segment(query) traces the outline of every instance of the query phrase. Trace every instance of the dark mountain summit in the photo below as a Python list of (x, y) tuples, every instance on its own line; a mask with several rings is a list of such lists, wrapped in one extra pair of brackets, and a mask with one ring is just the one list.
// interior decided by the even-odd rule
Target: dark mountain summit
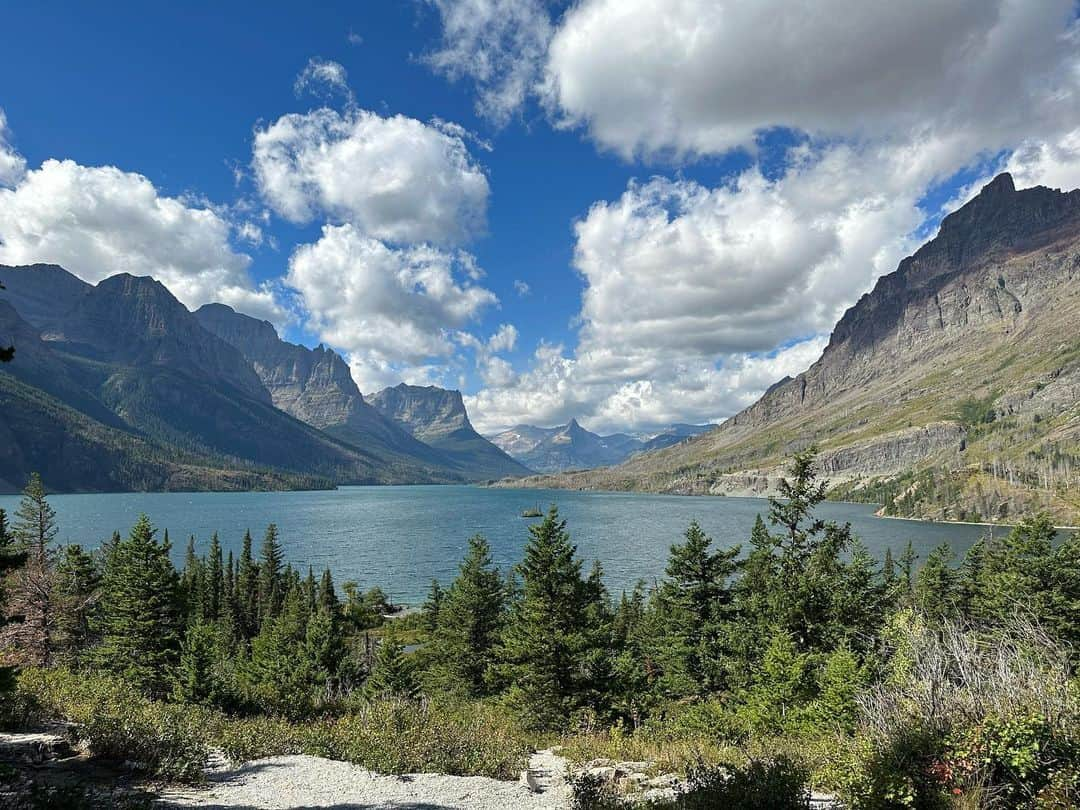
[(533, 483), (549, 485), (682, 492), (759, 494), (771, 491), (784, 460), (793, 451), (815, 442), (822, 450), (821, 462), (840, 496), (883, 503), (885, 513), (937, 518), (1003, 519), (1044, 508), (1063, 522), (1080, 522), (1075, 492), (1080, 488), (1080, 191), (1063, 192), (1043, 187), (1019, 190), (1005, 173), (986, 185), (976, 197), (943, 219), (938, 234), (876, 283), (839, 321), (822, 356), (807, 371), (773, 385), (757, 402), (706, 434), (659, 452), (638, 456), (619, 467)]
[[(0, 393), (8, 431), (8, 446), (0, 464), (0, 479), (8, 489), (20, 488), (31, 470), (48, 471), (50, 487), (63, 490), (126, 489), (234, 489), (329, 486), (335, 483), (374, 483), (461, 480), (463, 476), (435, 464), (424, 464), (377, 446), (352, 444), (275, 408), (271, 391), (241, 351), (203, 326), (164, 286), (150, 278), (120, 274), (92, 287), (54, 266), (0, 267), (7, 294), (0, 295), (0, 329), (17, 341), (17, 360), (0, 368)], [(367, 409), (381, 429), (406, 444), (415, 441)]]
[(431, 386), (426, 387), (412, 386), (403, 383), (371, 395), (370, 399), (372, 406), (410, 432), (417, 439), (445, 454), (461, 470), (478, 479), (526, 475), (532, 472), (475, 431), (470, 421), (460, 392)]

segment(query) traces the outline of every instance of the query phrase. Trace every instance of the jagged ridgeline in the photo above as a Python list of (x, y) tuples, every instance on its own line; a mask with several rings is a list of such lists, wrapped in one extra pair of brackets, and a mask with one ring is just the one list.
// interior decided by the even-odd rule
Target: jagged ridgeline
[(668, 449), (638, 456), (615, 468), (533, 480), (540, 485), (712, 494), (761, 494), (773, 491), (784, 458), (796, 449), (817, 443), (822, 467), (834, 485), (833, 496), (882, 503), (886, 514), (941, 519), (1007, 519), (1045, 508), (1061, 523), (1080, 524), (1080, 191), (1063, 192), (1040, 187), (1017, 191), (1009, 174), (1001, 174), (968, 203), (944, 219), (938, 235), (883, 278), (840, 319), (822, 356), (804, 373), (773, 385), (760, 400), (711, 432)]
[(58, 491), (160, 490), (320, 488), (343, 484), (463, 482), (528, 472), (477, 435), (491, 458), (504, 460), (502, 468), (426, 443), (364, 401), (341, 357), (325, 347), (311, 349), (281, 341), (272, 325), (215, 304), (190, 313), (163, 285), (151, 278), (120, 274), (91, 286), (56, 265), (0, 267), (0, 332), (17, 346), (17, 358), (0, 371), (3, 452), (0, 456), (0, 488), (17, 492), (31, 472), (38, 472)]

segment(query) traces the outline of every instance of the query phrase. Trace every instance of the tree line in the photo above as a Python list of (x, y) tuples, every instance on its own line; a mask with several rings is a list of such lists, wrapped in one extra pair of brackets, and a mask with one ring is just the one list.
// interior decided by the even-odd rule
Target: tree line
[[(777, 496), (754, 524), (746, 547), (718, 548), (695, 522), (672, 548), (662, 581), (610, 595), (599, 562), (587, 568), (555, 506), (530, 531), (521, 562), (508, 572), (497, 569), (485, 538), (473, 537), (452, 583), (434, 582), (419, 614), (389, 622), (384, 594), (346, 582), (339, 592), (329, 568), (319, 576), (287, 566), (277, 528), (269, 525), (257, 549), (249, 532), (238, 557), (224, 553), (216, 534), (202, 556), (191, 541), (179, 570), (170, 562), (171, 541), (143, 515), (125, 538), (117, 533), (93, 554), (77, 545), (56, 547), (56, 520), (40, 478), (32, 477), (12, 524), (0, 510), (0, 565), (6, 566), (1, 644), (7, 665), (98, 670), (113, 673), (150, 696), (242, 713), (264, 713), (299, 718), (330, 709), (343, 695), (438, 696), (503, 703), (528, 726), (545, 731), (641, 724), (689, 703), (713, 701), (731, 734), (772, 733), (805, 727), (853, 729), (858, 691), (882, 672), (890, 627), (899, 616), (917, 614), (928, 622), (969, 622), (991, 627), (1025, 612), (1066, 644), (1080, 644), (1080, 536), (1055, 541), (1055, 529), (1045, 517), (1027, 520), (1007, 534), (978, 541), (959, 562), (947, 545), (935, 550), (920, 567), (911, 546), (879, 563), (845, 525), (825, 521), (814, 513), (827, 487), (815, 474), (813, 452), (797, 454)], [(420, 649), (405, 653), (406, 634)]]

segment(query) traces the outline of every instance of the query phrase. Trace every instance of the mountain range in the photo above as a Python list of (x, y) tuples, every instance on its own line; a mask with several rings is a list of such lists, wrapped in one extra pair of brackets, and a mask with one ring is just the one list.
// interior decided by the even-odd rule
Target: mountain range
[(759, 495), (773, 492), (790, 454), (815, 444), (833, 497), (879, 503), (883, 514), (911, 517), (1002, 521), (1043, 509), (1062, 523), (1080, 524), (1080, 191), (1063, 192), (1043, 187), (1017, 190), (1010, 174), (1001, 174), (941, 223), (938, 234), (884, 277), (840, 318), (820, 359), (802, 374), (775, 383), (758, 401), (708, 433), (606, 469), (528, 479), (528, 485), (666, 492)]
[[(159, 281), (121, 273), (92, 286), (53, 264), (1, 268), (0, 334), (16, 345), (15, 361), (0, 366), (0, 489), (18, 491), (31, 471), (39, 471), (51, 489), (62, 491), (305, 488), (364, 483), (435, 483), (480, 480), (526, 471), (487, 442), (487, 463), (471, 464), (470, 456), (424, 444), (409, 428), (370, 405), (359, 392), (342, 357), (323, 347), (313, 349), (281, 341), (272, 325), (213, 303), (192, 314)], [(482, 453), (474, 440), (472, 454)]]
[(567, 425), (545, 428), (522, 424), (489, 437), (492, 442), (527, 467), (540, 472), (557, 472), (615, 465), (627, 460), (637, 454), (672, 446), (688, 438), (712, 430), (716, 425), (696, 425), (678, 424), (672, 425), (657, 433), (636, 436), (623, 433), (602, 436), (585, 429), (573, 418)]

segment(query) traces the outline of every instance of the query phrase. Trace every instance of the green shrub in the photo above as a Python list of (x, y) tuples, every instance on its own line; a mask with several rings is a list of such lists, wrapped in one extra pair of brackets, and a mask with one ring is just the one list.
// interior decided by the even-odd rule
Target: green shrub
[(86, 741), (94, 755), (129, 763), (157, 777), (181, 781), (198, 781), (201, 777), (208, 753), (207, 729), (212, 715), (197, 707), (162, 704), (149, 700), (132, 687), (112, 677), (82, 673), (77, 675), (65, 669), (26, 669), (20, 673), (18, 691), (35, 702), (44, 716), (62, 719), (77, 724), (77, 735)]
[(770, 761), (754, 760), (743, 767), (734, 769), (704, 765), (697, 766), (689, 771), (686, 784), (681, 790), (675, 805), (682, 810), (709, 810), (713, 808), (729, 808), (741, 810), (807, 810), (810, 806), (810, 793), (807, 786), (809, 773), (786, 757), (780, 756)]

